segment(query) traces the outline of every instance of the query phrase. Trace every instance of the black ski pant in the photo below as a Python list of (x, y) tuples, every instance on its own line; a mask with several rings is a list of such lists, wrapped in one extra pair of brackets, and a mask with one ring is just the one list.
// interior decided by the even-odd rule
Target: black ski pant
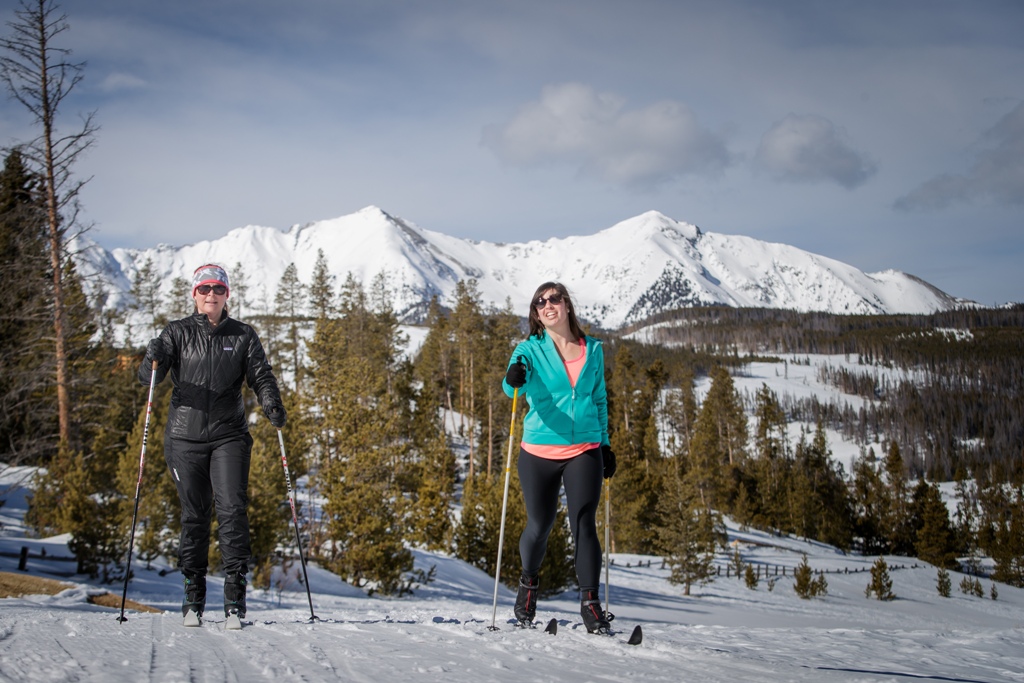
[(569, 459), (556, 460), (541, 458), (521, 450), (518, 461), (518, 469), (527, 515), (527, 524), (520, 538), (520, 554), (524, 573), (533, 576), (539, 573), (546, 549), (548, 538), (556, 520), (560, 489), (564, 485), (570, 526), (575, 548), (575, 567), (580, 588), (597, 588), (600, 583), (602, 552), (596, 528), (596, 515), (602, 490), (603, 474), (603, 460), (601, 450), (596, 448)]
[(247, 517), (248, 489), (252, 437), (248, 433), (213, 442), (197, 442), (165, 437), (165, 459), (175, 484), (181, 505), (181, 532), (178, 556), (180, 569), (185, 573), (205, 575), (207, 571), (212, 514), (216, 508), (220, 551), (224, 573), (246, 573), (251, 550), (249, 522)]

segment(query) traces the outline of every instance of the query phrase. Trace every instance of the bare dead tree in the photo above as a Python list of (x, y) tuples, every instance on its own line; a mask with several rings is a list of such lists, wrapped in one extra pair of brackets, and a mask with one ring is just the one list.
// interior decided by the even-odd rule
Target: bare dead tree
[(94, 113), (83, 115), (80, 127), (69, 133), (58, 132), (57, 121), (61, 105), (82, 79), (85, 63), (70, 62), (71, 51), (55, 46), (55, 39), (70, 28), (66, 16), (52, 0), (21, 0), (20, 9), (15, 11), (16, 20), (7, 22), (12, 34), (0, 41), (4, 54), (0, 59), (0, 75), (11, 96), (29, 111), (40, 134), (21, 149), (30, 166), (43, 178), (47, 210), (49, 252), (53, 283), (52, 297), (59, 434), (62, 441), (68, 442), (70, 437), (70, 403), (65, 288), (62, 280), (69, 227), (77, 225), (78, 195), (85, 181), (74, 181), (71, 172), (73, 164), (92, 143), (98, 127), (94, 123)]

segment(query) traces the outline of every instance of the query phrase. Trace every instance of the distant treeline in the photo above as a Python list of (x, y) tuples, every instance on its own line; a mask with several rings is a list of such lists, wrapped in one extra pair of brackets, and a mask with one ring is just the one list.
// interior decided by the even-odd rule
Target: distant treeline
[[(801, 363), (808, 354), (843, 355), (859, 364), (857, 370), (826, 365), (820, 378), (845, 393), (868, 400), (838, 404), (783, 396), (779, 399), (791, 420), (814, 423), (820, 420), (865, 447), (889, 436), (902, 444), (910, 476), (950, 481), (958, 469), (991, 468), (990, 475), (1002, 480), (1002, 470), (1020, 460), (1024, 450), (1024, 304), (1002, 309), (962, 309), (927, 315), (851, 316), (763, 309), (699, 308), (661, 314), (642, 324), (621, 331), (620, 338), (638, 338), (650, 342), (633, 345), (633, 355), (644, 365), (659, 359), (672, 376), (689, 367), (700, 377), (718, 362), (735, 367), (759, 358)], [(879, 367), (901, 370), (899, 381), (877, 371)]]

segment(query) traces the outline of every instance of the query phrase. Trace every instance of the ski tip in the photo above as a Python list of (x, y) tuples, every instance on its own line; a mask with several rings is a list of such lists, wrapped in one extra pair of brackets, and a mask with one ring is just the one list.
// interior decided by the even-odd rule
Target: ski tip
[(642, 643), (643, 639), (643, 634), (641, 626), (637, 625), (633, 630), (627, 642), (630, 645), (638, 645)]
[(548, 622), (545, 628), (545, 632), (551, 635), (556, 635), (558, 627), (558, 622), (557, 618), (551, 618)]

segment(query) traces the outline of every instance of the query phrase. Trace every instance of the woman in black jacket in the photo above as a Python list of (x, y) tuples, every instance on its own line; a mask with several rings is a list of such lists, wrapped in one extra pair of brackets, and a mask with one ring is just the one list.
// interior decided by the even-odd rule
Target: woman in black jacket
[(153, 360), (157, 362), (156, 381), (161, 382), (169, 371), (174, 385), (165, 433), (164, 456), (176, 486), (182, 509), (179, 566), (184, 576), (185, 592), (182, 609), (186, 625), (199, 625), (205, 606), (207, 570), (212, 511), (216, 507), (220, 548), (225, 575), (224, 606), (226, 617), (244, 618), (247, 563), (250, 556), (250, 534), (247, 514), (249, 465), (252, 443), (241, 393), (243, 380), (255, 393), (264, 412), (273, 425), (279, 429), (285, 425), (285, 413), (276, 379), (254, 328), (229, 317), (226, 305), (230, 290), (227, 272), (219, 265), (209, 264), (198, 267), (192, 278), (192, 295), (196, 307), (194, 315), (169, 323), (159, 336), (150, 342), (139, 372), (140, 382), (150, 384)]

